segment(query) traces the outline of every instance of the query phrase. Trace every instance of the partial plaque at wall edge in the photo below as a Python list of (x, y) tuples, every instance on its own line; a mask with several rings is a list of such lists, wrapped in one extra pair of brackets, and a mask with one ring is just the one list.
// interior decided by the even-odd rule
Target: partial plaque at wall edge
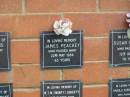
[(8, 32), (0, 32), (0, 61), (1, 59), (0, 64), (0, 71), (7, 71), (11, 70), (11, 62), (10, 49), (10, 33)]
[(112, 30), (110, 34), (109, 45), (109, 59), (110, 65), (111, 67), (126, 66), (130, 66), (130, 39), (128, 39), (127, 32), (126, 34), (127, 30), (113, 30), (113, 32)]
[(12, 83), (0, 83), (0, 96), (3, 97), (13, 97), (13, 88)]
[(125, 78), (127, 79), (113, 79), (109, 81), (109, 97), (130, 97), (130, 78)]

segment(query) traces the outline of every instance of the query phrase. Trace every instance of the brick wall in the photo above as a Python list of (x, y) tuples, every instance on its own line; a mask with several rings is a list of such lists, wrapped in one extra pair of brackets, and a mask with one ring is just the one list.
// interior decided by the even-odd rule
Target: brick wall
[[(0, 31), (4, 31), (11, 32), (11, 43), (12, 41), (11, 49), (12, 71), (8, 72), (0, 72), (0, 82), (13, 82), (14, 88), (14, 97), (40, 97), (40, 82), (43, 80), (60, 80), (64, 79), (66, 80), (73, 79), (71, 80), (78, 79), (83, 82), (83, 97), (108, 97), (108, 83), (109, 79), (116, 78), (126, 78), (130, 77), (130, 67), (109, 68), (109, 59), (108, 61), (109, 53), (109, 31), (113, 29), (118, 29), (127, 28), (127, 25), (125, 21), (125, 15), (130, 9), (130, 0), (0, 0)], [(71, 69), (41, 70), (40, 67), (40, 45), (39, 32), (43, 31), (52, 30), (53, 21), (61, 17), (66, 17), (71, 19), (73, 23), (73, 29), (84, 29), (84, 63), (83, 68), (79, 69)]]

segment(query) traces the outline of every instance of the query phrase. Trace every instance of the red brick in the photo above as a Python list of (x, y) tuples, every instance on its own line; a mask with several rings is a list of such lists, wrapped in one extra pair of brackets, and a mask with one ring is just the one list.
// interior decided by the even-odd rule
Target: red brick
[(86, 84), (103, 84), (106, 83), (104, 84), (108, 83), (110, 73), (108, 64), (106, 63), (87, 63), (89, 64), (84, 64), (83, 73), (83, 82)]
[(115, 10), (120, 11), (124, 10), (125, 11), (129, 11), (130, 7), (129, 3), (130, 5), (130, 1), (128, 0), (100, 0), (100, 6), (101, 10)]
[(43, 70), (42, 73), (42, 78), (41, 76), (42, 80), (60, 80), (60, 71), (58, 70)]
[(111, 70), (110, 73), (111, 71), (111, 76), (110, 77), (114, 79), (123, 78), (128, 78), (129, 76), (129, 67), (117, 67), (109, 69)]
[(127, 28), (126, 18), (125, 14), (117, 13), (88, 13), (84, 14), (66, 14), (65, 16), (66, 18), (70, 18), (71, 21), (72, 19), (73, 25), (73, 29), (80, 29), (84, 30), (84, 36), (108, 36), (108, 35), (110, 31), (110, 30), (117, 29), (122, 29)]
[(10, 77), (10, 72), (0, 72), (0, 83), (7, 83)]
[(22, 11), (21, 10), (21, 0), (0, 0), (0, 13), (14, 13)]
[(108, 97), (109, 96), (108, 91), (108, 87), (86, 87), (88, 88), (84, 88), (83, 91), (83, 97)]
[(83, 69), (75, 69), (71, 70), (67, 69), (69, 70), (64, 70), (64, 75), (63, 75), (65, 80), (70, 80), (68, 79), (75, 80), (82, 80), (84, 84), (102, 84), (106, 83), (104, 84), (108, 83), (109, 79), (110, 72), (109, 67), (107, 63), (86, 63), (88, 64), (83, 64), (85, 65), (81, 68)]
[(32, 37), (30, 38), (35, 37), (39, 37), (40, 32), (43, 31), (54, 30), (52, 29), (54, 20), (58, 19), (59, 17), (55, 15), (27, 15), (25, 16), (0, 16), (0, 31), (4, 31), (5, 33), (5, 31), (10, 32), (12, 33), (12, 37), (15, 38), (19, 38), (23, 37), (21, 38), (25, 37), (23, 38), (28, 37), (26, 38)]
[(41, 79), (41, 75), (40, 66), (34, 65), (22, 65), (20, 66), (14, 66), (13, 69), (13, 81), (14, 87), (39, 87), (40, 85)]
[(36, 0), (38, 1), (34, 0), (28, 0), (27, 3), (27, 11), (30, 12), (80, 12), (91, 11), (95, 11), (96, 9), (96, 0), (52, 0), (54, 1), (46, 0)]
[[(15, 19), (14, 16), (0, 16), (0, 32), (13, 32), (14, 27), (14, 23)], [(3, 1), (5, 0), (1, 0)]]
[(12, 41), (12, 45), (11, 50), (12, 48), (11, 53), (12, 63), (31, 63), (29, 64), (34, 63), (40, 63), (40, 48), (39, 43), (40, 45), (39, 41), (14, 41), (13, 43)]
[[(38, 63), (39, 65), (40, 61), (40, 44), (39, 42), (41, 41), (13, 41), (12, 44), (12, 49), (11, 53), (12, 59), (12, 63), (36, 63), (36, 64)], [(108, 45), (108, 39), (86, 39), (84, 42), (84, 61), (92, 61), (107, 60), (108, 58), (108, 51), (109, 53), (108, 48), (109, 48)]]
[(76, 69), (72, 68), (74, 69), (65, 69), (63, 72), (63, 79), (66, 80), (82, 80), (83, 74), (83, 70), (81, 69)]
[(126, 78), (128, 78), (129, 77), (128, 72), (129, 74), (129, 69), (130, 68), (126, 67), (110, 68), (108, 63), (87, 63), (86, 65), (85, 63), (82, 69), (75, 69), (71, 70), (71, 69), (64, 70), (64, 75), (63, 75), (65, 80), (70, 80), (68, 79), (75, 80), (82, 80), (84, 84), (107, 84), (110, 79)]
[(97, 39), (92, 38), (94, 39), (86, 39), (84, 42), (84, 61), (97, 61), (104, 60), (108, 60), (108, 55), (109, 57), (108, 53), (109, 55), (109, 43), (107, 38), (101, 39), (97, 38)]
[(58, 16), (48, 15), (28, 15), (24, 16), (16, 16), (15, 19), (13, 26), (14, 25), (13, 37), (39, 37), (40, 32), (43, 31), (54, 30), (52, 29), (54, 20), (58, 19), (59, 18)]
[[(11, 53), (12, 57), (12, 63), (34, 63), (39, 64), (40, 62), (40, 44), (39, 42), (41, 41), (13, 41), (12, 44), (12, 49)], [(109, 45), (108, 40), (107, 38), (101, 39), (95, 39), (91, 38), (93, 39), (85, 39), (84, 42), (84, 61), (93, 61), (108, 60)]]
[[(83, 29), (84, 31), (84, 36), (108, 36), (110, 30), (117, 29), (127, 28), (127, 24), (125, 20), (125, 14), (113, 13), (115, 14), (109, 13), (105, 14), (101, 13), (102, 14), (91, 13), (87, 13), (89, 14), (68, 14), (64, 16), (67, 17), (71, 19), (73, 23), (73, 29)], [(13, 38), (30, 37), (39, 37), (39, 33), (42, 31), (54, 30), (51, 28), (54, 26), (52, 26), (55, 20), (59, 19), (61, 17), (54, 15), (28, 15), (26, 16), (0, 16), (0, 31), (5, 31), (12, 32), (12, 36)]]
[(40, 91), (33, 91), (30, 90), (26, 91), (14, 91), (14, 97), (40, 97)]

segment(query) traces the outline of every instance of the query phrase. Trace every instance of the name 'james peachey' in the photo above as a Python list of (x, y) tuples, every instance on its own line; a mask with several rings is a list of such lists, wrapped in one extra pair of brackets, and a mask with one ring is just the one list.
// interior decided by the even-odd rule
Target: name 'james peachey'
[(44, 47), (47, 48), (51, 48), (49, 49), (54, 48), (60, 48), (58, 47), (65, 48), (69, 48), (80, 47), (80, 44), (78, 43), (70, 43), (66, 44), (48, 44)]

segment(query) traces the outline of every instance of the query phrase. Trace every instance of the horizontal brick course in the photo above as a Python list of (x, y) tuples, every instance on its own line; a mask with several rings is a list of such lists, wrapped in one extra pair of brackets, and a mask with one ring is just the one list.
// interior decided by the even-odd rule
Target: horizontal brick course
[(0, 13), (16, 13), (21, 12), (21, 8), (22, 10), (21, 5), (21, 0), (0, 0)]
[[(34, 64), (36, 65), (27, 64), (23, 64), (25, 65), (13, 66), (14, 70), (13, 68), (13, 74), (12, 74), (13, 76), (12, 81), (13, 79), (14, 87), (17, 88), (24, 88), (29, 87), (29, 88), (33, 87), (38, 88), (40, 87), (40, 82), (44, 81), (45, 80), (59, 80), (60, 78), (60, 72), (59, 70), (55, 71), (57, 70), (41, 70), (40, 65)], [(53, 73), (53, 77), (52, 75)]]
[(87, 63), (85, 64), (84, 62), (84, 65), (82, 69), (75, 69), (71, 70), (71, 69), (64, 70), (64, 79), (69, 80), (69, 79), (73, 80), (77, 79), (82, 81), (85, 84), (106, 84), (108, 83), (110, 79), (126, 78), (130, 77), (129, 76), (128, 74), (129, 70), (129, 67), (119, 68), (121, 67), (114, 68), (110, 68), (109, 63), (105, 62), (101, 62), (97, 63)]
[(100, 86), (102, 87), (92, 87), (84, 88), (83, 93), (83, 97), (100, 97), (98, 96), (105, 97), (109, 97), (108, 94), (108, 87), (104, 87)]
[(110, 30), (117, 29), (123, 29), (127, 28), (127, 24), (125, 18), (126, 17), (124, 13), (88, 13), (86, 14), (65, 14), (65, 15), (66, 18), (70, 18), (72, 20), (73, 24), (73, 29), (80, 29), (84, 30), (84, 36), (95, 37), (101, 37), (108, 36), (110, 31)]
[(52, 30), (52, 27), (54, 20), (59, 18), (59, 16), (57, 15), (28, 15), (26, 16), (0, 16), (0, 32), (11, 32), (12, 39), (13, 38), (38, 38), (40, 33), (40, 32), (44, 31), (48, 31)]
[[(109, 97), (109, 91), (108, 83), (110, 79), (126, 78), (130, 77), (130, 67), (121, 67), (111, 68), (109, 65), (109, 36), (110, 30), (119, 29), (127, 29), (128, 25), (126, 22), (126, 14), (130, 9), (130, 0), (0, 0), (0, 32), (11, 32), (11, 53), (12, 71), (6, 72), (0, 72), (0, 83), (12, 82), (14, 87), (14, 97), (40, 97), (40, 82), (46, 80), (80, 80), (83, 84), (83, 97)], [(41, 69), (40, 66), (40, 32), (45, 31), (53, 31), (53, 25), (54, 21), (59, 19), (62, 17), (69, 18), (73, 24), (72, 30), (83, 30), (84, 37), (84, 41), (83, 56), (84, 56), (83, 63), (84, 63), (82, 68), (60, 69)]]
[(14, 97), (40, 97), (40, 91), (33, 91), (27, 90), (29, 91), (15, 91), (14, 93)]
[(40, 50), (39, 52), (40, 48), (40, 47), (39, 43), (40, 45), (39, 41), (14, 41), (13, 43), (12, 41), (11, 51), (11, 55), (12, 63), (26, 63), (35, 64), (40, 63)]
[[(20, 40), (22, 41), (12, 41), (11, 52), (12, 63), (23, 63), (34, 64), (32, 63), (36, 64), (40, 64), (40, 38), (39, 40), (35, 41), (37, 40), (27, 41), (29, 40), (24, 41)], [(109, 45), (108, 38), (99, 39), (101, 38), (99, 38), (95, 39), (92, 38), (88, 39), (84, 39), (84, 49), (83, 47), (84, 53), (84, 61), (93, 61), (108, 60)]]
[(84, 42), (84, 61), (97, 61), (104, 60), (108, 60), (109, 50), (109, 42), (107, 38), (100, 39), (100, 38), (95, 39), (91, 38), (93, 39), (86, 39)]
[(91, 11), (95, 11), (96, 9), (96, 0), (70, 0), (72, 1), (68, 0), (52, 0), (54, 1), (48, 0), (28, 0), (27, 3), (27, 11), (30, 12), (80, 12)]
[(128, 0), (117, 0), (119, 1), (113, 0), (100, 0), (100, 6), (101, 10), (109, 11), (107, 10), (112, 11), (114, 10), (115, 11), (129, 11), (130, 9), (130, 5), (129, 7), (130, 1)]
[(27, 66), (23, 65), (25, 66), (14, 66), (13, 69), (14, 67), (13, 72), (13, 79), (14, 87), (39, 87), (40, 85), (41, 79), (41, 75), (40, 66), (30, 65), (25, 65)]

